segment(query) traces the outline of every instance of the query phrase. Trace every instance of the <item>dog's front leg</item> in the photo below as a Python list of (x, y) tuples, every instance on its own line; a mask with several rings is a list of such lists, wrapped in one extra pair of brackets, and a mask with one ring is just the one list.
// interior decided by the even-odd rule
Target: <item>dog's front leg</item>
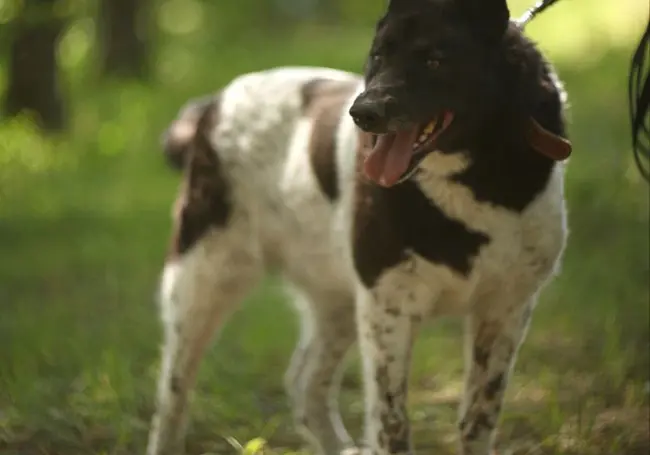
[(509, 305), (502, 300), (494, 307), (492, 302), (486, 301), (483, 309), (475, 312), (468, 318), (466, 330), (466, 380), (464, 397), (460, 410), (460, 455), (488, 455), (492, 453), (497, 425), (510, 372), (514, 364), (518, 350), (525, 337), (533, 306), (533, 302)]
[(363, 290), (358, 294), (357, 311), (360, 349), (362, 358), (366, 405), (365, 424), (365, 435), (367, 447), (363, 452), (372, 455), (400, 455), (411, 454), (410, 429), (406, 406), (411, 352), (413, 342), (422, 314), (414, 310), (415, 293), (402, 291), (394, 292), (383, 289), (376, 289), (372, 291)]

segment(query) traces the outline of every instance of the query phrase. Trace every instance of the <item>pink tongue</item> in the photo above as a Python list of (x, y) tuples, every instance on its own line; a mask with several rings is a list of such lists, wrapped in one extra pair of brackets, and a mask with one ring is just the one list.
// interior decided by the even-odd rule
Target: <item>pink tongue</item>
[(417, 128), (413, 128), (408, 130), (403, 130), (398, 132), (379, 135), (376, 145), (364, 162), (364, 170), (368, 178), (385, 187), (389, 187), (397, 183), (407, 170), (412, 156), (412, 148), (418, 132)]

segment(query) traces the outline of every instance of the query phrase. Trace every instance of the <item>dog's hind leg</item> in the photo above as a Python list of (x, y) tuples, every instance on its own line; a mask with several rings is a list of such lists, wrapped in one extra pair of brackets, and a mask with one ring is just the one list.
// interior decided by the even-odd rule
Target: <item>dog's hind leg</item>
[(227, 169), (224, 168), (214, 135), (220, 117), (220, 105), (217, 98), (206, 102), (192, 104), (170, 130), (166, 147), (178, 148), (177, 165), (184, 167), (183, 187), (175, 207), (175, 229), (170, 257), (167, 262), (162, 279), (161, 308), (165, 337), (158, 388), (158, 402), (149, 437), (147, 455), (181, 455), (184, 451), (184, 438), (188, 412), (188, 398), (192, 391), (202, 357), (213, 335), (227, 316), (255, 283), (260, 275), (260, 268), (257, 239), (252, 229), (250, 216), (236, 199)]
[(338, 392), (343, 369), (345, 355), (356, 337), (354, 301), (352, 297), (338, 294), (312, 293), (308, 295), (296, 292), (295, 303), (301, 318), (301, 337), (285, 377), (285, 384), (293, 406), (295, 420), (300, 432), (322, 455), (337, 455), (344, 449), (352, 446), (353, 442), (344, 427), (338, 409)]
[[(493, 302), (487, 300), (480, 303), (491, 310), (474, 312), (468, 319), (466, 329), (466, 377), (465, 392), (460, 411), (460, 454), (465, 455), (488, 455), (492, 453), (495, 433), (510, 373), (515, 361), (518, 350), (525, 337), (533, 306), (532, 300), (523, 305), (518, 302), (510, 306), (505, 302), (498, 302), (498, 306), (493, 306)], [(500, 311), (493, 310), (500, 307)]]
[(168, 262), (165, 268), (162, 281), (161, 306), (165, 337), (159, 378), (157, 411), (152, 423), (147, 452), (148, 455), (181, 455), (184, 451), (184, 440), (188, 411), (188, 399), (192, 391), (202, 357), (212, 337), (227, 316), (255, 283), (258, 273), (258, 267), (255, 256), (248, 246), (252, 240), (246, 237), (246, 229), (235, 223), (226, 229), (208, 232), (188, 251), (181, 256)]

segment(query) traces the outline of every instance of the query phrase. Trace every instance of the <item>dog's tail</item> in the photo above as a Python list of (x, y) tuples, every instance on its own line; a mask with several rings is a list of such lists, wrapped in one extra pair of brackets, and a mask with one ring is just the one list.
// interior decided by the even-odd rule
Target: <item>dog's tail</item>
[(164, 154), (170, 166), (177, 170), (183, 170), (187, 162), (192, 149), (192, 145), (197, 140), (201, 141), (205, 139), (202, 136), (205, 132), (201, 125), (214, 111), (218, 103), (219, 95), (215, 95), (190, 100), (180, 111), (177, 117), (170, 125), (163, 134), (161, 140)]

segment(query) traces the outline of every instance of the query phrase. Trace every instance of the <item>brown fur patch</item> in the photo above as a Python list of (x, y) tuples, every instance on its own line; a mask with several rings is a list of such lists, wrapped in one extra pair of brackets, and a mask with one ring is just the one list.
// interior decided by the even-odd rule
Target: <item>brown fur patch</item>
[(342, 117), (344, 106), (349, 100), (358, 85), (358, 81), (341, 81), (325, 79), (315, 79), (306, 83), (302, 88), (303, 102), (303, 109), (306, 115), (315, 120), (309, 145), (311, 165), (321, 190), (328, 199), (333, 202), (339, 197), (339, 190), (336, 169), (336, 132)]
[(181, 255), (191, 248), (210, 227), (217, 227), (224, 226), (228, 220), (231, 212), (230, 189), (217, 154), (209, 141), (209, 135), (218, 122), (218, 115), (219, 105), (217, 99), (213, 103), (203, 106), (201, 115), (196, 117), (196, 131), (187, 146), (186, 170), (181, 192), (176, 202), (175, 213), (175, 225), (170, 254), (173, 257)]

